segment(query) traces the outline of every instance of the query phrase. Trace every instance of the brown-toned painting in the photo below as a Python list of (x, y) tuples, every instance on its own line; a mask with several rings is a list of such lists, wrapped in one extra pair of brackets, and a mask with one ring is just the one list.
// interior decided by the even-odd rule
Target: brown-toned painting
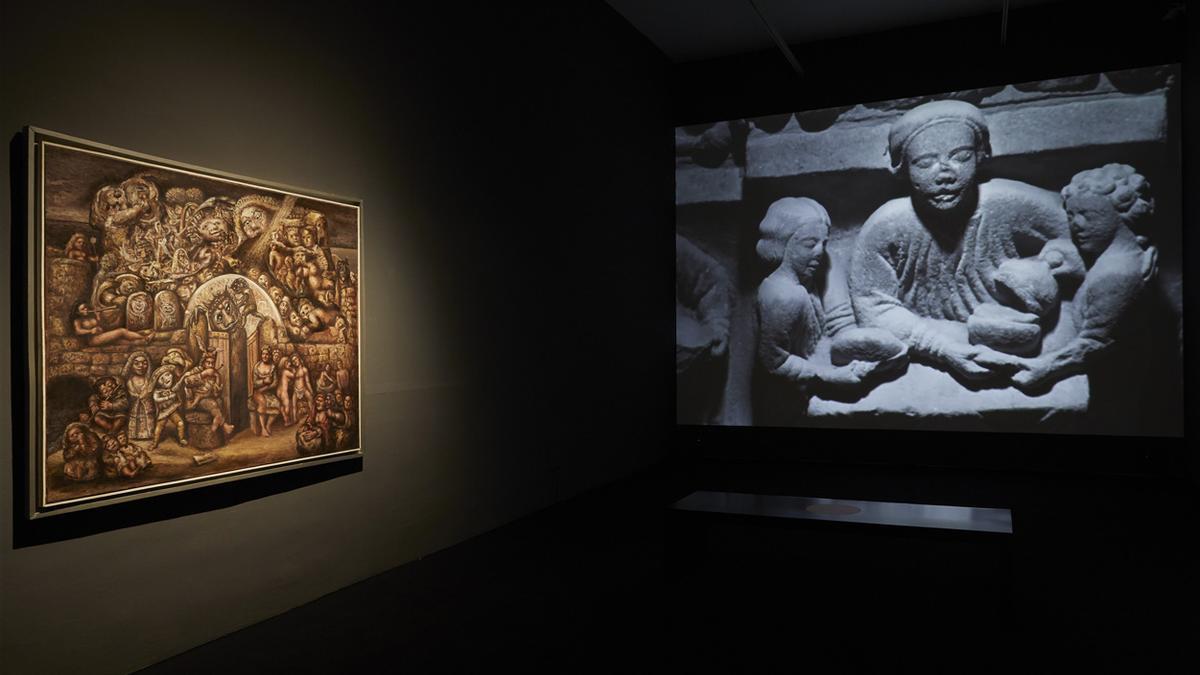
[(361, 454), (359, 433), (361, 205), (356, 201), (207, 170), (32, 128), (28, 132), (30, 186), (29, 339), (32, 349), (30, 386), (30, 505), (33, 518)]

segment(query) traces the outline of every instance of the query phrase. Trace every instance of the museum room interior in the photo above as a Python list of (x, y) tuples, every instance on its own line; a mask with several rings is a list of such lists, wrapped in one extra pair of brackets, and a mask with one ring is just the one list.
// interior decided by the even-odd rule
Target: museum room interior
[[(1199, 462), (1190, 442), (1187, 397), (1197, 384), (1184, 310), (1196, 297), (1197, 239), (1185, 224), (1200, 208), (1200, 193), (1186, 188), (1198, 156), (1197, 88), (1182, 83), (1197, 56), (1198, 9), (1181, 2), (671, 0), (541, 3), (74, 2), (0, 4), (0, 125), (10, 149), (0, 192), (4, 278), (0, 422), (9, 429), (0, 452), (0, 673), (23, 673), (692, 672), (738, 673), (814, 667), (835, 672), (1194, 672)], [(286, 198), (195, 195), (154, 175), (49, 171), (38, 129), (300, 191)], [(198, 343), (190, 301), (185, 324), (158, 325), (182, 311), (202, 251), (240, 287), (244, 242), (270, 226), (280, 237), (256, 248), (288, 284), (242, 283), (257, 330), (223, 332), (215, 303)], [(230, 464), (230, 447), (266, 448), (272, 407), (255, 367), (306, 360), (322, 399), (268, 445), (281, 465)], [(164, 231), (179, 224), (178, 274), (128, 270), (142, 252), (116, 238)], [(106, 382), (134, 387), (152, 369), (135, 443), (135, 409), (119, 409), (129, 437), (102, 425)], [(153, 296), (159, 322), (139, 333), (130, 293), (105, 285), (103, 249)], [(212, 363), (242, 388), (205, 409), (199, 387)], [(308, 296), (313, 332), (274, 309)], [(96, 302), (106, 290), (130, 304), (111, 327)], [(139, 474), (130, 498), (96, 499), (92, 492)], [(192, 462), (224, 479), (172, 483)], [(676, 374), (670, 373), (672, 316), (665, 299), (674, 272)], [(142, 219), (125, 231), (116, 213), (133, 202)], [(342, 461), (305, 457), (309, 439)], [(90, 222), (102, 240), (68, 239)], [(205, 222), (230, 229), (202, 244)]]

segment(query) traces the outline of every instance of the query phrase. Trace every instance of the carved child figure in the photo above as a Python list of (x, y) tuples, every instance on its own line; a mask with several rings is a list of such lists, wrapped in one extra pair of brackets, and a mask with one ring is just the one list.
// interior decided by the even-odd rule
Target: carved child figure
[(1084, 371), (1089, 362), (1110, 349), (1116, 341), (1122, 318), (1137, 301), (1157, 272), (1157, 249), (1138, 233), (1153, 212), (1154, 205), (1148, 182), (1129, 165), (1109, 164), (1102, 167), (1077, 173), (1062, 191), (1071, 237), (1087, 269), (1084, 279), (1075, 295), (1073, 311), (1078, 334), (1071, 342), (1061, 348), (1029, 360), (1029, 367), (1014, 377), (1015, 385), (1026, 390), (1041, 390), (1057, 381)]
[(756, 305), (759, 327), (757, 362), (773, 387), (772, 398), (764, 407), (764, 411), (779, 407), (782, 414), (803, 412), (803, 397), (813, 389), (852, 390), (867, 387), (866, 381), (882, 362), (854, 360), (840, 367), (810, 361), (825, 330), (824, 308), (817, 289), (829, 234), (830, 218), (825, 209), (816, 201), (806, 198), (783, 198), (772, 204), (760, 226), (760, 235), (757, 250), (763, 261), (779, 266), (765, 278), (758, 288)]

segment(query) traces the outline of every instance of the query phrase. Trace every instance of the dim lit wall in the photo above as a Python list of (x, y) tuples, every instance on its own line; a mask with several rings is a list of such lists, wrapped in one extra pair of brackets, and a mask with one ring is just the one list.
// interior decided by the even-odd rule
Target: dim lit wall
[[(183, 162), (360, 199), (364, 205), (363, 459), (360, 471), (307, 472), (304, 479), (259, 480), (138, 503), (135, 507), (23, 525), (23, 507), (7, 496), (26, 476), (11, 474), (26, 449), (6, 436), (0, 445), (0, 671), (118, 673), (136, 669), (631, 472), (654, 461), (670, 430), (669, 319), (666, 298), (672, 207), (672, 147), (666, 60), (601, 2), (575, 3), (563, 9), (476, 6), (470, 13), (377, 10), (372, 3), (325, 4), (311, 10), (292, 2), (245, 3), (217, 0), (203, 3), (6, 3), (0, 16), (0, 132), (8, 142), (27, 124)], [(8, 401), (25, 398), (19, 378), (26, 362), (20, 336), (1, 333), (0, 394), (0, 427), (22, 427)], [(0, 187), (3, 229), (24, 227), (24, 215), (9, 210), (10, 166)], [(11, 238), (4, 236), (0, 278), (11, 279)], [(0, 316), (25, 310), (4, 292)]]

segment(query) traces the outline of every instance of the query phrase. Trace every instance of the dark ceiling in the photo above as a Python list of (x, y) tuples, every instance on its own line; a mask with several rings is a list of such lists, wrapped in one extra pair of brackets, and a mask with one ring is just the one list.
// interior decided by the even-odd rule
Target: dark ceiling
[[(961, 18), (995, 14), (998, 35), (1004, 0), (753, 0), (607, 0), (609, 4), (674, 62), (679, 63), (765, 50), (774, 47), (764, 19), (791, 45)], [(1010, 0), (1010, 11), (1043, 3), (1047, 0)]]

